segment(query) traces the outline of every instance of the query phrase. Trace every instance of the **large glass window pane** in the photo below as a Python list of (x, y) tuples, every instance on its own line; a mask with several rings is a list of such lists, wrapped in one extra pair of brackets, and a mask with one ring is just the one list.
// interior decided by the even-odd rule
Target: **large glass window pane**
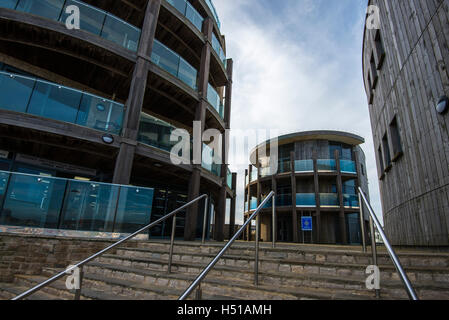
[(8, 225), (16, 225), (32, 227), (51, 228), (57, 228), (58, 222), (66, 185), (66, 180), (62, 179), (58, 179), (42, 176), (36, 176), (12, 173), (11, 175), (7, 193), (2, 212), (1, 223)]
[(173, 75), (177, 77), (178, 75), (178, 70), (180, 61), (180, 57), (162, 44), (159, 41), (155, 40), (154, 41), (152, 56), (152, 62)]
[(80, 125), (114, 134), (120, 134), (123, 120), (123, 105), (116, 103), (112, 101), (97, 97), (92, 95), (84, 94), (81, 103), (76, 123)]
[(34, 86), (35, 80), (19, 76), (15, 76), (5, 73), (0, 73), (0, 108), (6, 110), (16, 111), (25, 113), (27, 108), (28, 103), (30, 99), (32, 91)]
[(197, 70), (187, 63), (184, 59), (180, 58), (179, 65), (179, 72), (178, 77), (192, 88), (196, 90), (197, 88)]
[(103, 29), (101, 35), (102, 37), (122, 46), (132, 51), (137, 51), (140, 35), (140, 30), (121, 20), (115, 17), (108, 15), (105, 20)]
[(81, 100), (82, 93), (78, 91), (64, 87), (44, 82), (38, 81), (29, 104), (28, 113), (44, 117), (62, 121), (74, 123), (76, 121), (77, 115)]
[(104, 12), (93, 7), (78, 1), (72, 0), (67, 0), (61, 17), (60, 21), (65, 22), (69, 14), (67, 14), (65, 9), (69, 6), (73, 5), (77, 6), (80, 10), (80, 29), (84, 30), (97, 35), (100, 35), (106, 15)]
[(117, 201), (119, 187), (114, 185), (71, 180), (68, 185), (66, 194), (61, 222), (61, 228), (64, 229), (84, 231), (89, 231), (112, 232), (113, 223)]
[(16, 10), (26, 12), (33, 14), (53, 20), (58, 20), (62, 11), (64, 0), (19, 0)]
[(11, 9), (15, 9), (15, 8), (17, 4), (18, 0), (2, 0), (0, 3), (0, 7)]
[(151, 220), (151, 215), (154, 193), (154, 189), (134, 187), (121, 187), (118, 205), (117, 209), (116, 220), (114, 228), (114, 232), (125, 233), (132, 233), (149, 224)]

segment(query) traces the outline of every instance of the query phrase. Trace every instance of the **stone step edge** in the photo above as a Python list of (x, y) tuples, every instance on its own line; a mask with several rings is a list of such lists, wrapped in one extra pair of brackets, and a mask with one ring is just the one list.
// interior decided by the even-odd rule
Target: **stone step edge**
[[(23, 286), (19, 286), (9, 283), (0, 283), (0, 292), (3, 291), (15, 296), (17, 296), (30, 289)], [(24, 299), (25, 300), (61, 300), (61, 298), (45, 292), (36, 292), (36, 293)]]
[[(352, 276), (347, 276), (329, 275), (309, 273), (279, 272), (270, 272), (259, 268), (259, 275), (273, 277), (283, 277), (292, 279), (313, 280), (318, 281), (320, 280), (333, 283), (343, 283), (350, 282), (356, 284), (364, 284), (366, 279), (362, 279)], [(423, 288), (435, 290), (449, 290), (449, 283), (439, 282), (413, 281), (412, 285), (417, 289)], [(159, 259), (137, 258), (125, 258), (115, 255), (106, 255), (103, 257), (107, 258), (123, 260), (128, 260), (138, 262), (161, 264), (163, 265), (168, 264), (168, 260)], [(225, 266), (221, 265), (217, 265), (213, 268), (221, 271), (236, 272), (243, 272), (247, 274), (254, 274), (254, 269), (250, 268), (243, 268), (236, 270), (237, 267)], [(403, 283), (399, 280), (382, 280), (382, 285), (390, 289), (400, 289), (404, 288)], [(173, 261), (171, 266), (196, 267), (201, 266), (205, 268), (207, 265), (203, 263), (197, 263), (181, 261)], [(131, 268), (140, 269), (138, 267), (133, 267)], [(152, 270), (150, 269), (141, 269), (142, 270)]]

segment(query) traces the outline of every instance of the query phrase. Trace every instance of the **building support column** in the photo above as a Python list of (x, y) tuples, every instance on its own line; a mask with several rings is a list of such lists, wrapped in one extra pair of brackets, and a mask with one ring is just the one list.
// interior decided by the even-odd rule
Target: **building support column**
[(229, 239), (230, 239), (234, 236), (235, 232), (235, 216), (236, 210), (237, 184), (237, 173), (232, 173), (232, 188), (233, 194), (231, 200), (230, 216), (229, 231)]
[[(247, 210), (248, 216), (250, 215), (251, 207), (251, 185), (252, 167), (253, 169), (252, 165), (250, 165), (248, 171), (248, 212)], [(247, 241), (251, 241), (251, 224), (249, 224), (246, 231), (247, 233)]]
[(149, 70), (153, 45), (160, 8), (161, 0), (149, 0), (146, 8), (144, 21), (137, 53), (137, 60), (134, 69), (128, 99), (126, 103), (126, 111), (122, 134), (122, 141), (115, 165), (113, 180), (113, 184), (121, 184), (128, 185), (130, 182), (138, 134), (141, 113), (144, 101)]
[[(195, 114), (195, 120), (201, 123), (199, 135), (200, 141), (195, 141), (193, 148), (194, 158), (202, 159), (202, 138), (205, 127), (206, 112), (207, 106), (207, 90), (209, 81), (210, 63), (211, 50), (212, 32), (213, 25), (211, 19), (209, 18), (203, 22), (203, 33), (207, 40), (202, 50), (201, 61), (199, 73), (199, 81), (198, 85), (199, 99)], [(193, 241), (196, 237), (196, 231), (198, 212), (199, 207), (197, 202), (187, 209), (184, 236), (184, 241)], [(188, 194), (188, 201), (191, 201), (200, 196), (201, 172), (201, 164), (194, 164), (192, 174), (190, 180)]]
[(297, 195), (296, 186), (295, 161), (295, 152), (291, 152), (290, 155), (291, 180), (292, 200), (292, 222), (293, 242), (298, 244), (299, 240), (299, 234), (298, 217), (296, 207), (296, 193)]
[(319, 178), (318, 171), (318, 167), (317, 163), (318, 159), (317, 151), (315, 149), (313, 152), (313, 156), (314, 178), (314, 187), (316, 206), (316, 226), (317, 244), (321, 243), (321, 212), (320, 210), (321, 206), (320, 199)]
[(343, 190), (342, 179), (340, 161), (340, 155), (337, 149), (335, 152), (335, 158), (337, 170), (337, 182), (338, 194), (340, 205), (339, 215), (340, 235), (340, 239), (342, 244), (347, 244), (347, 232), (346, 228), (345, 211), (343, 199)]
[[(273, 173), (271, 183), (272, 181), (272, 191), (274, 191), (273, 201), (277, 201), (276, 200), (277, 192), (277, 184), (276, 175), (274, 174)], [(270, 241), (272, 241), (274, 236), (275, 237), (276, 237), (277, 231), (277, 215), (278, 217), (277, 210), (278, 204), (275, 202), (275, 207), (276, 213), (275, 211), (276, 219), (274, 222), (275, 226), (274, 225), (274, 230), (276, 230), (276, 234), (273, 235), (273, 225), (271, 225), (271, 236)], [(273, 218), (272, 216), (270, 220), (272, 221), (271, 224), (273, 224)], [(277, 241), (277, 237), (275, 240)]]

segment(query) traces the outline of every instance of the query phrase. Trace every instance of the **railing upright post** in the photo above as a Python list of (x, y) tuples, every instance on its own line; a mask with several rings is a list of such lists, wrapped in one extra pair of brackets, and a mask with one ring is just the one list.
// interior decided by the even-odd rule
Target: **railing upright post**
[(272, 197), (272, 248), (275, 248), (276, 246), (276, 206), (275, 201), (276, 203), (276, 198), (274, 194)]
[[(374, 223), (372, 217), (370, 217), (370, 224), (371, 242), (372, 255), (373, 261), (373, 266), (374, 264), (377, 268), (378, 267), (377, 256), (377, 249), (376, 245), (375, 232)], [(375, 292), (376, 298), (380, 298), (380, 290), (376, 289)]]
[(202, 294), (201, 283), (199, 283), (198, 287), (195, 293), (195, 300), (200, 301), (198, 300), (202, 300)]
[(83, 277), (84, 273), (83, 271), (83, 267), (80, 267), (79, 270), (79, 288), (77, 289), (75, 289), (75, 293), (74, 300), (80, 300), (82, 288)]
[(170, 249), (169, 253), (169, 257), (168, 268), (167, 273), (169, 274), (171, 273), (172, 265), (173, 250), (174, 246), (174, 241), (176, 229), (176, 215), (174, 215), (173, 218), (171, 236)]
[(256, 220), (256, 232), (255, 247), (255, 251), (254, 270), (254, 282), (257, 287), (258, 285), (258, 277), (259, 257), (259, 246), (260, 230), (259, 223), (260, 219), (259, 215), (257, 215)]
[(359, 191), (358, 195), (360, 211), (360, 221), (362, 240), (363, 252), (367, 252), (366, 242), (365, 225), (363, 208), (363, 204), (360, 192)]
[(202, 240), (202, 244), (205, 244), (206, 230), (207, 218), (209, 201), (208, 197), (206, 198), (205, 199), (205, 205), (204, 212), (203, 223)]

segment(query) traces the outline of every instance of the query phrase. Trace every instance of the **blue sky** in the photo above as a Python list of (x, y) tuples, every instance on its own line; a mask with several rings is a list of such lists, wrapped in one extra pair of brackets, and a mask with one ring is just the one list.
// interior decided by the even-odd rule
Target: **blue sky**
[[(366, 142), (362, 147), (367, 158), (367, 168), (369, 177), (371, 201), (376, 212), (381, 216), (381, 208), (373, 143), (367, 101), (363, 85), (362, 70), (362, 42), (367, 2), (357, 0), (213, 0), (222, 24), (221, 31), (226, 36), (227, 56), (234, 60), (234, 79), (231, 126), (232, 130), (249, 128), (277, 130), (278, 135), (301, 131), (326, 129), (348, 131), (364, 137)], [(243, 155), (230, 155), (231, 170), (239, 172), (237, 211), (237, 220), (242, 221), (244, 172), (245, 166), (235, 158)], [(250, 159), (244, 154), (246, 167)]]

